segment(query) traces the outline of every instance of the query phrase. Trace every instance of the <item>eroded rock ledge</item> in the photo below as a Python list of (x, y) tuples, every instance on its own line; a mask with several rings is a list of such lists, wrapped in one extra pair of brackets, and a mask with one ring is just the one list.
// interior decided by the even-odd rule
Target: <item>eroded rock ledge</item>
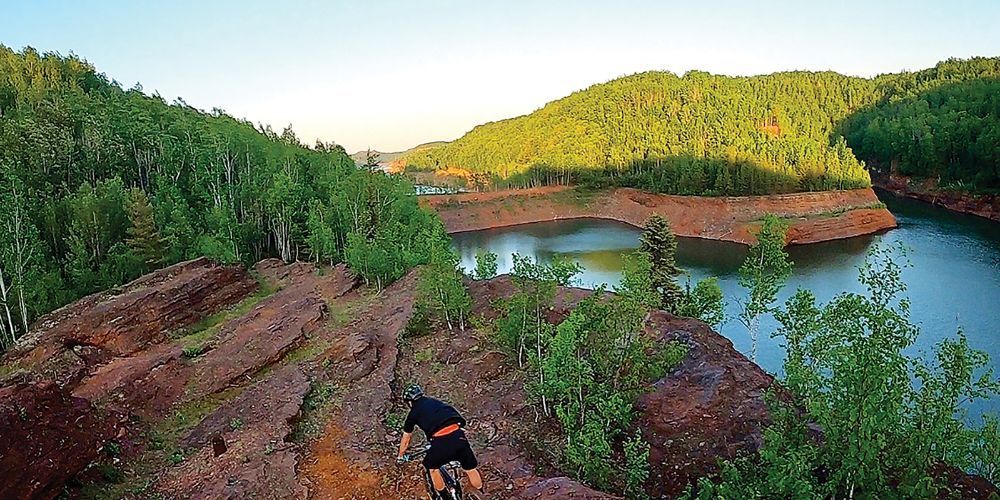
[(753, 241), (752, 234), (765, 214), (772, 213), (788, 220), (790, 225), (787, 237), (789, 244), (807, 244), (871, 234), (896, 227), (895, 217), (881, 205), (872, 189), (863, 189), (761, 196), (727, 197), (708, 197), (661, 195), (628, 188), (623, 188), (593, 193), (581, 193), (564, 185), (539, 188), (481, 193), (423, 196), (423, 202), (438, 211), (448, 231), (453, 233), (564, 219), (583, 218), (610, 219), (641, 227), (647, 218), (655, 213), (668, 219), (674, 232), (679, 236), (731, 241), (745, 244)]

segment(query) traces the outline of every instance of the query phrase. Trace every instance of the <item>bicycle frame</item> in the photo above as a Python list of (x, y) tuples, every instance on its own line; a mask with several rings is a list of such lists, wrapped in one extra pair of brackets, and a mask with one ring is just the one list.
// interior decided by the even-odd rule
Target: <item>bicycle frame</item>
[[(435, 490), (429, 469), (424, 469), (424, 474), (425, 484), (429, 495), (433, 498), (437, 498), (443, 500), (463, 500), (463, 495), (458, 468), (457, 462), (451, 462), (438, 468), (439, 471), (444, 481), (445, 487), (440, 493)], [(426, 445), (420, 450), (406, 456), (406, 461), (412, 461), (426, 454), (430, 450), (430, 445)]]

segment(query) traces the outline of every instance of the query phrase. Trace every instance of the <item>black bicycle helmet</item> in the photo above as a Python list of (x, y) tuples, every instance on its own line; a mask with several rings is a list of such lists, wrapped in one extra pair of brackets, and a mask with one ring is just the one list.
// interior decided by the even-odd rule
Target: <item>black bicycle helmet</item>
[(411, 384), (404, 390), (403, 395), (403, 399), (407, 401), (414, 401), (418, 399), (424, 395), (423, 391), (420, 386), (415, 384)]

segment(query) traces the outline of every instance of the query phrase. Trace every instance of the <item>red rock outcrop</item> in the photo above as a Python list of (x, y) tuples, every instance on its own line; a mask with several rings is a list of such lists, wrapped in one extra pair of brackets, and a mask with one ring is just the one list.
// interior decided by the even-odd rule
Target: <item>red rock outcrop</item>
[[(256, 265), (256, 273), (279, 290), (249, 306), (232, 309), (225, 321), (198, 336), (204, 352), (185, 355), (185, 339), (140, 326), (153, 306), (134, 301), (137, 292), (172, 317), (157, 318), (157, 324), (179, 328), (216, 311), (204, 305), (193, 314), (162, 296), (170, 291), (188, 289), (187, 297), (198, 297), (211, 275), (228, 298), (212, 307), (231, 305), (239, 288), (245, 297), (256, 288), (245, 284), (247, 276), (207, 262), (185, 264), (144, 281), (148, 287), (127, 286), (127, 293), (93, 296), (67, 307), (32, 335), (32, 346), (58, 355), (56, 359), (25, 366), (42, 370), (8, 378), (0, 390), (0, 498), (54, 498), (80, 473), (120, 452), (123, 463), (155, 453), (143, 440), (152, 423), (168, 423), (178, 435), (170, 444), (185, 453), (169, 463), (163, 453), (136, 481), (150, 486), (137, 495), (183, 498), (419, 498), (424, 494), (417, 463), (398, 468), (394, 463), (402, 408), (394, 394), (412, 380), (459, 407), (469, 420), (468, 435), (480, 459), (490, 498), (554, 499), (559, 498), (616, 499), (566, 477), (554, 452), (564, 441), (553, 419), (542, 416), (525, 391), (524, 372), (505, 354), (496, 350), (485, 329), (439, 330), (418, 338), (403, 338), (417, 295), (418, 271), (413, 271), (381, 292), (364, 289), (344, 267), (329, 269), (269, 260)], [(763, 398), (773, 379), (735, 350), (730, 342), (700, 322), (654, 311), (647, 320), (646, 333), (659, 340), (676, 340), (688, 345), (688, 357), (640, 399), (638, 427), (651, 446), (649, 494), (674, 496), (692, 481), (718, 470), (718, 462), (758, 449), (768, 417)], [(511, 295), (514, 285), (508, 277), (469, 283), (475, 315), (497, 317), (496, 299)], [(330, 399), (309, 441), (292, 440), (311, 388), (330, 391)], [(968, 497), (996, 491), (989, 482), (949, 469), (940, 471)], [(560, 287), (548, 315), (559, 322), (590, 291)], [(94, 327), (113, 334), (89, 336), (81, 322), (95, 305), (100, 318), (116, 317), (114, 330), (98, 324)], [(191, 404), (205, 410), (182, 425), (166, 419)], [(22, 364), (36, 358), (23, 344), (10, 358)], [(93, 345), (67, 345), (65, 338), (97, 338)], [(133, 339), (141, 348), (130, 347), (123, 339)]]
[(102, 363), (113, 357), (131, 355), (165, 340), (168, 333), (192, 325), (212, 313), (242, 300), (258, 288), (256, 283), (241, 266), (221, 266), (203, 258), (174, 265), (154, 272), (116, 289), (91, 295), (44, 316), (35, 323), (28, 334), (19, 340), (15, 347), (0, 358), (0, 363), (17, 366), (37, 376), (54, 379), (66, 384), (83, 375), (90, 366)]
[(790, 221), (790, 227), (787, 238), (789, 244), (806, 244), (870, 234), (896, 227), (895, 218), (884, 208), (876, 208), (879, 202), (872, 189), (863, 189), (761, 196), (727, 197), (708, 197), (661, 195), (628, 188), (582, 194), (568, 187), (553, 186), (542, 188), (420, 197), (424, 203), (437, 210), (450, 233), (461, 232), (547, 221), (578, 218), (610, 219), (641, 227), (649, 216), (655, 213), (668, 219), (675, 235), (747, 243), (754, 241), (752, 234), (765, 214), (772, 213)]
[[(298, 414), (309, 385), (306, 375), (295, 365), (281, 368), (268, 378), (247, 389), (232, 401), (218, 408), (199, 423), (181, 442), (184, 447), (198, 450), (179, 466), (169, 469), (156, 486), (157, 491), (170, 498), (205, 499), (230, 498), (306, 498), (306, 488), (298, 480), (296, 472), (298, 453), (294, 445), (286, 442), (286, 438), (292, 431), (292, 423)], [(212, 438), (221, 440), (225, 450), (218, 454), (211, 444)]]
[(137, 375), (151, 371), (166, 358), (179, 355), (179, 349), (161, 349), (169, 333), (191, 325), (219, 309), (232, 305), (256, 290), (257, 284), (242, 267), (216, 265), (205, 259), (198, 259), (159, 270), (115, 290), (94, 294), (42, 317), (15, 347), (0, 359), (0, 363), (15, 369), (0, 388), (1, 421), (0, 432), (9, 448), (1, 455), (4, 466), (0, 471), (0, 483), (6, 488), (2, 498), (50, 498), (61, 492), (65, 482), (97, 459), (106, 440), (123, 436), (127, 414), (112, 408), (95, 405), (95, 401), (107, 394), (98, 390), (84, 390), (91, 383), (90, 374), (109, 361), (136, 354), (140, 359), (129, 372), (114, 372), (115, 384), (97, 383), (99, 387), (127, 385), (138, 380)]
[(572, 499), (601, 500), (609, 500), (620, 498), (612, 495), (594, 490), (566, 477), (556, 477), (536, 482), (517, 494), (516, 498), (525, 500)]
[(719, 461), (733, 459), (739, 455), (756, 452), (762, 443), (763, 427), (770, 421), (764, 397), (774, 378), (734, 349), (731, 342), (700, 321), (677, 317), (658, 311), (650, 315), (646, 325), (647, 331), (661, 341), (677, 340), (688, 346), (688, 354), (681, 364), (666, 377), (654, 383), (652, 391), (642, 396), (638, 405), (641, 414), (638, 425), (650, 446), (650, 490), (657, 496), (676, 496), (699, 478), (718, 472)]
[(0, 499), (54, 498), (61, 493), (66, 482), (97, 458), (106, 442), (118, 436), (124, 425), (124, 416), (116, 413), (98, 411), (85, 399), (73, 397), (63, 388), (51, 381), (12, 385), (0, 388)]

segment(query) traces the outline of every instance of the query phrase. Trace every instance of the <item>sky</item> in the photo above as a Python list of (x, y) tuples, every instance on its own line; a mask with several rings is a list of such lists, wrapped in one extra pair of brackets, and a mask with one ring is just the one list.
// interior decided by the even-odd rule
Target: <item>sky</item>
[(335, 141), (351, 152), (370, 148), (385, 151), (403, 150), (426, 141), (455, 139), (478, 124), (528, 113), (550, 101), (597, 83), (641, 71), (666, 70), (681, 74), (692, 69), (732, 75), (752, 75), (784, 70), (831, 70), (859, 76), (926, 68), (947, 57), (1000, 56), (1000, 0), (728, 1), (464, 1), (186, 1), (0, 1), (0, 45), (76, 54), (127, 88), (141, 82), (143, 90), (208, 110), (218, 107), (235, 116), (280, 129), (291, 123), (300, 139)]

